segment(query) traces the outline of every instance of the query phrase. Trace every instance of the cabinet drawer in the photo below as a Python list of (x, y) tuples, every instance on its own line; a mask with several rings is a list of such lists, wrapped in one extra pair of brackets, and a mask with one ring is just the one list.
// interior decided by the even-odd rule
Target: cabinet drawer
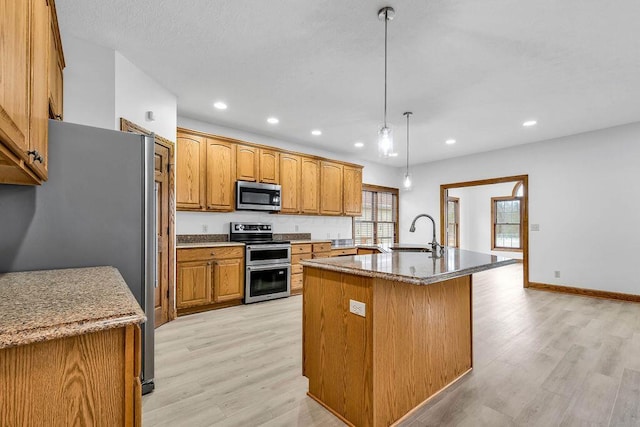
[(313, 246), (313, 251), (314, 253), (319, 252), (326, 252), (331, 251), (331, 243), (327, 242), (323, 243), (314, 243)]
[(177, 251), (177, 261), (190, 261), (197, 260), (218, 259), (243, 258), (244, 254), (244, 247), (238, 246), (240, 247), (220, 247), (198, 248), (179, 248)]
[(291, 290), (295, 290), (300, 289), (303, 287), (303, 277), (302, 273), (291, 274)]
[(303, 269), (303, 266), (299, 264), (292, 264), (291, 269), (291, 273), (293, 274), (297, 274), (302, 273)]
[(291, 258), (291, 264), (294, 265), (299, 264), (300, 260), (311, 259), (312, 257), (313, 256), (309, 253), (306, 254), (300, 254), (292, 255)]
[(357, 249), (355, 248), (347, 248), (343, 249), (335, 249), (331, 250), (331, 255), (332, 257), (341, 256), (356, 255), (357, 253)]
[(293, 244), (291, 247), (291, 251), (292, 255), (294, 254), (311, 253), (312, 251), (312, 245), (310, 244)]
[(329, 251), (327, 252), (314, 252), (312, 258), (316, 259), (317, 258), (324, 258), (331, 257), (331, 252)]

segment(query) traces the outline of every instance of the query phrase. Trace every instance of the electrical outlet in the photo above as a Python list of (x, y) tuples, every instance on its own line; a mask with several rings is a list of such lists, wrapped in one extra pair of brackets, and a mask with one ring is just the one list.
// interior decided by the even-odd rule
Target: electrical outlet
[(340, 233), (337, 233), (337, 239), (340, 239)]
[(558, 270), (554, 271), (554, 274), (555, 278), (560, 278), (560, 271), (556, 271)]
[(203, 233), (207, 233), (208, 231), (208, 225), (206, 224), (202, 224), (202, 231)]
[(367, 317), (365, 316), (366, 312), (366, 305), (365, 303), (353, 300), (350, 299), (350, 312), (357, 315), (363, 317)]
[(296, 223), (295, 227), (295, 231), (298, 232), (299, 231), (299, 227)]
[(326, 233), (327, 240), (328, 239), (330, 239), (330, 233)]
[(540, 231), (540, 225), (538, 224), (531, 224), (530, 228), (532, 232), (533, 231)]

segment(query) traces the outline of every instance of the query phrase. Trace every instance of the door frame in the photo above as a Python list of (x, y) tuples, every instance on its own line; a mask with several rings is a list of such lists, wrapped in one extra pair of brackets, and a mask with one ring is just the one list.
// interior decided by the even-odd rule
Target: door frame
[[(169, 290), (168, 303), (169, 301), (168, 321), (176, 320), (177, 316), (175, 289), (175, 268), (176, 264), (175, 257), (175, 214), (176, 210), (175, 201), (175, 143), (154, 133), (155, 142), (169, 150), (169, 163), (170, 167), (169, 180), (169, 232), (168, 253), (169, 281), (168, 286)], [(120, 131), (135, 133), (142, 135), (151, 135), (152, 132), (124, 118), (120, 118)]]
[(440, 241), (444, 243), (446, 229), (445, 225), (446, 213), (446, 205), (448, 189), (453, 188), (457, 188), (488, 185), (499, 183), (521, 181), (523, 183), (524, 191), (523, 199), (522, 230), (523, 256), (523, 287), (528, 289), (529, 285), (529, 226), (528, 213), (529, 201), (528, 197), (529, 190), (528, 175), (524, 174), (522, 175), (517, 175), (486, 179), (445, 184), (440, 185)]

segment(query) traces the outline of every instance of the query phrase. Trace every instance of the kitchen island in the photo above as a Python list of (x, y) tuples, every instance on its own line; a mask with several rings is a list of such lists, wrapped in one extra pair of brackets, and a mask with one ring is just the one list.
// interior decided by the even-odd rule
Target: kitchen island
[(347, 423), (356, 426), (385, 426), (393, 424), (472, 369), (471, 274), (511, 264), (517, 260), (447, 247), (439, 258), (424, 252), (400, 252), (307, 260), (303, 261), (303, 373), (309, 380), (309, 395)]
[(123, 425), (130, 426), (141, 425), (140, 342), (140, 323), (146, 320), (145, 315), (117, 269), (110, 266), (0, 274), (0, 425)]

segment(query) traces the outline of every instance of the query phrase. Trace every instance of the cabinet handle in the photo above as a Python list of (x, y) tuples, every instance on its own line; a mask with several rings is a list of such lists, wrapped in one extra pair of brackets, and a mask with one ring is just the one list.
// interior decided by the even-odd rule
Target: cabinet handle
[(62, 119), (62, 115), (60, 114), (56, 114), (55, 113), (54, 118), (57, 120), (61, 121)]
[(33, 156), (33, 160), (36, 161), (37, 161), (42, 164), (43, 163), (43, 159), (37, 150), (31, 150), (27, 152), (27, 154)]
[(215, 252), (211, 252), (211, 256), (215, 256)]

